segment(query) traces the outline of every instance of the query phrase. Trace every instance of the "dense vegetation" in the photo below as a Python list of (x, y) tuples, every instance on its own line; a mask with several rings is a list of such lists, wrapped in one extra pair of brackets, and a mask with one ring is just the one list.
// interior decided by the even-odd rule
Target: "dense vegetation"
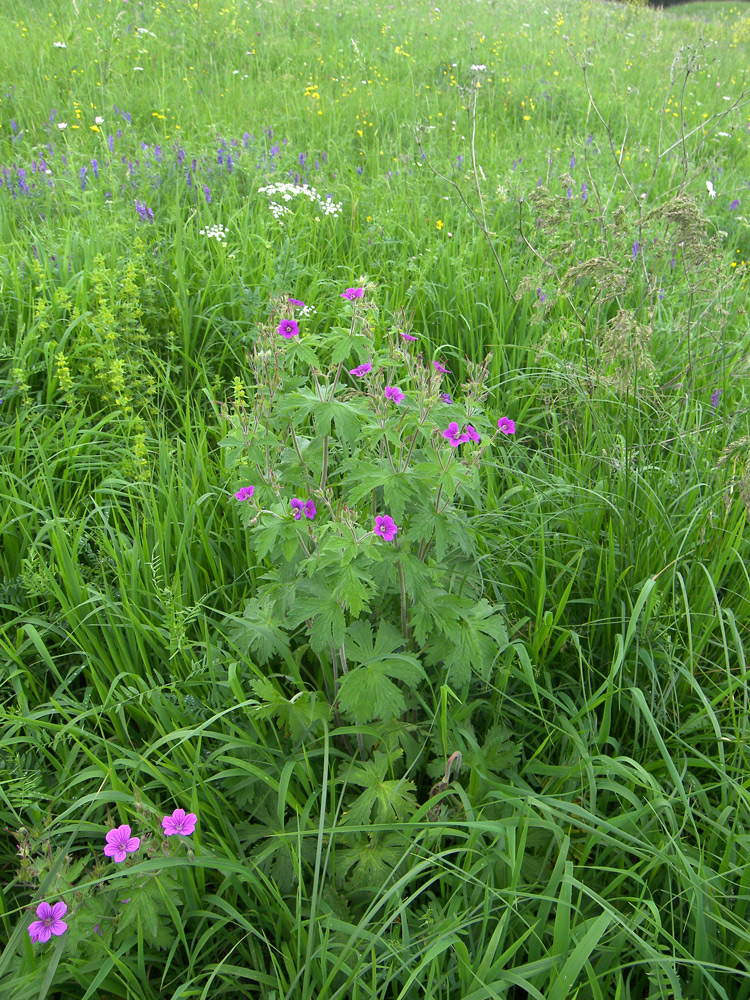
[(750, 446), (748, 288), (750, 185), (750, 100), (743, 88), (750, 19), (743, 4), (699, 4), (669, 13), (613, 3), (468, 0), (434, 3), (38, 0), (0, 12), (0, 521), (0, 992), (10, 1000), (161, 1000), (165, 998), (623, 1000), (750, 998), (750, 692)]

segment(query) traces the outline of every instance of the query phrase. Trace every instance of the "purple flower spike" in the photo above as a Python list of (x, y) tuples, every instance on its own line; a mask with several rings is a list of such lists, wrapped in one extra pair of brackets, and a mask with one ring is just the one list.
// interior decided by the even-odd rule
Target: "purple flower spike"
[(294, 337), (299, 335), (299, 328), (297, 322), (291, 319), (285, 319), (280, 322), (278, 329), (279, 334), (287, 339), (291, 339)]
[(356, 377), (361, 377), (367, 374), (372, 371), (372, 364), (368, 362), (362, 364), (357, 367), (350, 370), (350, 374)]
[(351, 301), (362, 298), (364, 294), (364, 288), (360, 287), (353, 287), (345, 290), (340, 296), (347, 300)]
[(109, 857), (113, 857), (114, 863), (119, 863), (125, 860), (127, 853), (132, 853), (137, 851), (140, 845), (140, 838), (131, 836), (131, 827), (126, 824), (110, 830), (106, 835), (106, 845), (104, 849), (104, 854)]
[(516, 429), (514, 421), (506, 417), (503, 417), (498, 419), (498, 427), (503, 434), (514, 434)]
[(449, 442), (454, 449), (471, 438), (467, 433), (462, 433), (458, 423), (454, 421), (449, 423), (448, 427), (443, 431), (443, 435)]
[(439, 397), (442, 402), (446, 404), (451, 405), (453, 401), (449, 393), (441, 393)]
[(32, 942), (38, 942), (45, 943), (49, 941), (52, 935), (59, 936), (67, 930), (68, 926), (61, 918), (67, 913), (67, 904), (61, 901), (51, 905), (46, 902), (42, 902), (37, 906), (36, 915), (39, 919), (31, 923), (28, 929)]
[(405, 396), (401, 389), (395, 386), (387, 386), (384, 393), (385, 397), (397, 404), (401, 403), (404, 400)]
[(249, 499), (253, 496), (255, 487), (251, 485), (251, 486), (242, 487), (240, 490), (235, 493), (236, 499), (241, 502)]
[(392, 541), (395, 537), (398, 531), (398, 527), (390, 516), (386, 515), (378, 515), (375, 520), (374, 533), (380, 536), (386, 541)]
[(313, 500), (304, 501), (298, 498), (293, 498), (290, 502), (291, 507), (294, 512), (294, 516), (295, 520), (300, 520), (303, 515), (312, 521), (316, 514), (316, 508)]
[(466, 427), (466, 433), (469, 439), (476, 443), (480, 443), (481, 437), (473, 426), (469, 424)]
[(185, 836), (190, 836), (194, 831), (197, 820), (196, 814), (191, 813), (187, 813), (182, 809), (178, 807), (171, 816), (164, 816), (162, 820), (162, 825), (166, 836), (178, 835)]
[(715, 411), (718, 406), (722, 392), (722, 388), (717, 388), (712, 395), (710, 401), (712, 407)]
[(148, 207), (145, 203), (135, 199), (135, 207), (138, 214), (141, 219), (147, 222), (153, 222), (154, 218), (153, 210)]
[(739, 199), (733, 199), (729, 206), (729, 211), (733, 211), (739, 208), (740, 207), (740, 203)]
[(449, 374), (450, 370), (443, 366), (438, 362), (433, 360), (432, 363), (434, 368), (439, 372), (445, 374)]

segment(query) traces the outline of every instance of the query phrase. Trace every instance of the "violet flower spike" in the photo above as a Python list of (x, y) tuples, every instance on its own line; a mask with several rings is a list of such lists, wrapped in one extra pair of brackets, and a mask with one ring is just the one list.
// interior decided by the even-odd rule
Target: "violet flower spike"
[(196, 814), (192, 813), (186, 813), (183, 809), (179, 808), (173, 811), (171, 816), (164, 816), (162, 820), (163, 831), (166, 836), (180, 835), (181, 836), (190, 836), (194, 831), (197, 820)]
[(136, 852), (139, 848), (140, 844), (140, 838), (131, 836), (131, 826), (124, 824), (109, 831), (106, 835), (106, 845), (104, 849), (104, 854), (109, 857), (113, 857), (114, 863), (119, 863), (125, 860), (127, 854)]
[(374, 533), (380, 536), (386, 541), (392, 541), (399, 530), (398, 527), (390, 516), (386, 515), (377, 515), (375, 521)]
[(67, 903), (60, 901), (52, 905), (46, 902), (41, 902), (36, 909), (37, 920), (31, 923), (28, 929), (32, 942), (38, 942), (45, 943), (49, 941), (52, 935), (61, 936), (68, 928), (68, 924), (61, 919), (67, 913)]

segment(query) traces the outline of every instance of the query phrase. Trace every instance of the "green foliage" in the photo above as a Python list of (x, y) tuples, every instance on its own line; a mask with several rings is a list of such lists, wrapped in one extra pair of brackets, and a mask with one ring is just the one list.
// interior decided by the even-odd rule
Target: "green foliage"
[[(504, 997), (746, 1000), (750, 995), (747, 624), (750, 619), (748, 339), (748, 105), (743, 83), (750, 24), (744, 4), (694, 3), (660, 12), (637, 4), (389, 3), (188, 3), (123, 5), (39, 1), (0, 10), (0, 277), (0, 996), (9, 1000), (158, 1000), (221, 996), (233, 1000), (444, 1000)], [(66, 934), (34, 945), (27, 930), (41, 899), (68, 904)], [(129, 822), (143, 847), (120, 864), (103, 857), (104, 832)], [(320, 201), (296, 189), (277, 219), (262, 187), (297, 175), (316, 187)], [(192, 838), (163, 837), (158, 818), (179, 804), (199, 815)], [(452, 421), (475, 426), (483, 441), (452, 449), (440, 433)], [(516, 421), (516, 434), (488, 443), (501, 413)], [(400, 526), (392, 542), (371, 533), (383, 513)], [(315, 519), (292, 517), (291, 497), (315, 501)], [(282, 317), (298, 320), (300, 335), (287, 342), (275, 331)], [(384, 385), (400, 385), (407, 399), (385, 405)], [(366, 286), (365, 298), (344, 304), (346, 286)], [(253, 500), (237, 502), (231, 494), (252, 484)], [(348, 371), (368, 361), (374, 371), (360, 379)], [(452, 370), (438, 381), (431, 358)]]

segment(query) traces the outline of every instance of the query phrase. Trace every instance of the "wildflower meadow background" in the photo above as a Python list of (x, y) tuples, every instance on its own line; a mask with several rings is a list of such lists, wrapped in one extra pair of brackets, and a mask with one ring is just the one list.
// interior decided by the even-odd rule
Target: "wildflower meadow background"
[(747, 1000), (750, 996), (750, 447), (748, 285), (750, 258), (750, 11), (745, 3), (698, 3), (661, 10), (588, 0), (284, 1), (210, 0), (40, 0), (0, 6), (0, 996), (9, 1000), (496, 1000)]

